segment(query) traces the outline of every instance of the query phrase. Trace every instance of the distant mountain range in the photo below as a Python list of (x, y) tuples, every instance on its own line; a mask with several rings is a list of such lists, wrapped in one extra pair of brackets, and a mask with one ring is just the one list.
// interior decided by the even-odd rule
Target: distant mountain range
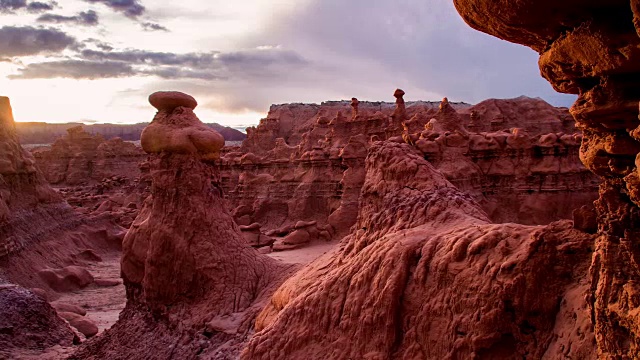
[[(141, 132), (149, 123), (125, 124), (100, 124), (86, 125), (79, 123), (67, 123), (55, 124), (39, 122), (16, 122), (16, 128), (21, 144), (48, 144), (52, 143), (58, 138), (66, 134), (66, 129), (80, 125), (84, 127), (85, 131), (94, 134), (102, 134), (106, 139), (117, 137), (130, 141), (135, 141), (140, 140)], [(222, 134), (226, 141), (241, 141), (245, 139), (246, 135), (238, 130), (215, 123), (206, 124)]]

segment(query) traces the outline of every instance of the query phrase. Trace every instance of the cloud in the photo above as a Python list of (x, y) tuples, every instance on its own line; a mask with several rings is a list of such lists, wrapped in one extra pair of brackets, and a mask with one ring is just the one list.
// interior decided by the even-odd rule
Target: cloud
[(93, 10), (89, 10), (85, 12), (81, 12), (74, 16), (66, 16), (48, 13), (44, 14), (37, 18), (38, 22), (59, 24), (64, 23), (68, 23), (85, 26), (97, 26), (99, 23), (99, 18), (97, 13)]
[(43, 2), (39, 2), (35, 1), (37, 2), (30, 2), (27, 6), (27, 10), (30, 12), (35, 13), (39, 13), (52, 10), (57, 6), (56, 2), (45, 3)]
[(26, 0), (0, 0), (0, 12), (5, 13), (13, 13), (19, 10), (26, 10), (30, 12), (35, 13), (53, 10), (56, 5), (55, 2), (46, 3), (37, 1), (28, 3)]
[(383, 0), (310, 0), (307, 5), (297, 7), (290, 13), (271, 19), (270, 24), (259, 32), (245, 45), (250, 46), (266, 43), (282, 43), (296, 50), (307, 58), (317, 59), (356, 81), (368, 82), (367, 78), (357, 78), (347, 72), (353, 63), (361, 69), (377, 69), (376, 77), (392, 77), (396, 81), (386, 86), (407, 87), (411, 86), (458, 100), (477, 102), (490, 97), (515, 97), (519, 95), (540, 96), (557, 104), (570, 104), (574, 97), (557, 94), (539, 74), (537, 63), (537, 54), (529, 49), (500, 40), (478, 32), (468, 27), (459, 16), (450, 0), (401, 0), (392, 2)]
[[(273, 48), (267, 49), (255, 49), (226, 53), (215, 52), (178, 54), (174, 53), (155, 52), (133, 49), (122, 51), (108, 51), (85, 49), (76, 54), (78, 58), (29, 64), (19, 69), (19, 74), (8, 77), (14, 79), (55, 78), (89, 79), (118, 78), (126, 76), (154, 76), (161, 79), (170, 79), (174, 80), (189, 79), (208, 81), (236, 81), (240, 82), (254, 79), (277, 76), (307, 65), (307, 61), (291, 51)], [(83, 43), (94, 44), (98, 46), (109, 47), (92, 39)]]
[(0, 0), (0, 11), (3, 12), (11, 12), (25, 8), (26, 8), (27, 5), (26, 0)]
[(102, 4), (110, 8), (114, 11), (122, 13), (126, 16), (130, 18), (135, 19), (143, 15), (145, 11), (145, 7), (136, 0), (83, 0), (92, 4), (98, 3)]
[(8, 76), (11, 79), (30, 79), (53, 78), (92, 79), (105, 78), (116, 78), (127, 77), (136, 75), (136, 73), (130, 65), (121, 62), (107, 61), (64, 60), (30, 64), (19, 70), (20, 74)]
[(147, 22), (142, 22), (141, 25), (145, 31), (162, 31), (169, 32), (169, 29), (157, 23)]
[(0, 29), (0, 57), (5, 57), (26, 56), (50, 53), (57, 53), (76, 45), (76, 39), (56, 29), (35, 28), (27, 26), (25, 27), (5, 26)]
[(206, 67), (212, 65), (215, 61), (216, 52), (202, 53), (192, 53), (180, 54), (164, 52), (156, 52), (134, 49), (129, 49), (122, 51), (107, 51), (87, 50), (81, 51), (81, 56), (86, 59), (93, 60), (109, 60), (126, 62), (136, 64), (161, 65), (178, 65), (194, 67)]

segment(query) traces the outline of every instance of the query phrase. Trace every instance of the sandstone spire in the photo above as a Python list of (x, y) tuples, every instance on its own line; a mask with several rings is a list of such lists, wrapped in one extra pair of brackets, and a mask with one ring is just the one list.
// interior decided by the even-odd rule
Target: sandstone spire
[(359, 103), (358, 99), (354, 97), (354, 98), (351, 99), (351, 103), (350, 104), (353, 110), (352, 111), (352, 120), (355, 120), (358, 116), (358, 111)]
[(408, 118), (406, 111), (405, 102), (403, 98), (405, 92), (400, 89), (396, 89), (394, 93), (394, 97), (396, 98), (396, 108), (392, 116), (393, 122), (400, 123)]

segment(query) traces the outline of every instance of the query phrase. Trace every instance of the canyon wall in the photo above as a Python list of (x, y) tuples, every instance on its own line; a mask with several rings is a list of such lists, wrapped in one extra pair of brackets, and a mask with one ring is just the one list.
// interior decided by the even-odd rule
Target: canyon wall
[[(574, 209), (591, 205), (597, 194), (599, 180), (579, 162), (579, 149), (582, 135), (576, 132), (567, 109), (556, 108), (539, 99), (521, 98), (506, 100), (488, 100), (477, 105), (425, 102), (405, 103), (400, 94), (397, 104), (361, 102), (354, 98), (351, 102), (327, 102), (320, 105), (295, 104), (274, 106), (268, 116), (255, 128), (248, 128), (248, 137), (240, 148), (228, 149), (222, 157), (222, 185), (239, 225), (259, 224), (268, 235), (286, 236), (298, 221), (313, 221), (318, 223), (318, 234), (326, 230), (334, 239), (346, 235), (356, 220), (360, 190), (364, 179), (364, 160), (371, 142), (382, 140), (411, 143), (458, 188), (470, 194), (496, 222), (515, 222), (525, 224), (545, 224), (560, 219), (570, 219)], [(301, 240), (297, 238), (276, 240), (276, 249), (285, 248)]]
[(600, 196), (596, 203), (598, 232), (590, 274), (591, 285), (588, 297), (591, 308), (600, 358), (636, 358), (640, 352), (640, 303), (637, 299), (640, 292), (640, 265), (638, 261), (640, 238), (640, 175), (640, 135), (638, 115), (640, 60), (640, 4), (637, 0), (595, 1), (562, 1), (528, 0), (524, 1), (454, 0), (457, 9), (467, 23), (476, 29), (509, 41), (527, 46), (540, 53), (539, 64), (541, 73), (557, 91), (580, 95), (570, 110), (584, 136), (579, 156), (587, 168), (601, 178)]
[[(583, 207), (590, 213), (591, 203), (597, 196), (598, 179), (579, 162), (579, 148), (582, 135), (576, 132), (567, 109), (554, 107), (541, 100), (523, 97), (504, 100), (490, 99), (473, 106), (464, 103), (404, 102), (404, 92), (397, 90), (396, 104), (363, 102), (357, 100), (326, 102), (320, 105), (300, 104), (273, 105), (269, 114), (257, 127), (247, 129), (248, 137), (240, 147), (222, 148), (220, 184), (228, 207), (249, 243), (266, 251), (291, 249), (316, 241), (344, 238), (356, 220), (361, 186), (364, 180), (364, 160), (371, 142), (382, 140), (408, 142), (413, 145), (458, 188), (472, 195), (493, 221), (527, 224), (546, 224), (559, 219), (571, 219), (574, 210)], [(78, 127), (71, 129), (49, 149), (32, 150), (46, 178), (58, 187), (69, 203), (88, 213), (109, 213), (124, 227), (130, 227), (150, 190), (149, 165), (142, 150), (118, 139), (105, 140), (102, 136), (89, 134)]]

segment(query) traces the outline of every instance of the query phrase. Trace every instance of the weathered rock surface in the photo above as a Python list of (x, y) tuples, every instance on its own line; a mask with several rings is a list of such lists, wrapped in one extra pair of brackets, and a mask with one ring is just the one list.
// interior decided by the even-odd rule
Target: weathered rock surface
[(74, 333), (64, 321), (57, 316), (56, 312), (44, 299), (25, 289), (18, 286), (6, 283), (0, 280), (0, 358), (11, 359), (15, 351), (34, 350), (43, 350), (49, 347), (57, 345), (70, 346), (74, 341)]
[(59, 139), (49, 148), (35, 148), (32, 152), (37, 161), (37, 165), (51, 185), (55, 186), (64, 197), (67, 202), (83, 213), (95, 215), (109, 213), (119, 225), (128, 228), (138, 213), (144, 199), (148, 194), (148, 184), (140, 167), (147, 157), (140, 147), (116, 137), (106, 141), (101, 135), (91, 135), (80, 126), (68, 129), (66, 136)]
[(638, 1), (564, 1), (560, 2), (527, 0), (522, 1), (454, 0), (456, 7), (466, 22), (476, 29), (510, 41), (528, 46), (540, 53), (539, 63), (542, 75), (560, 92), (579, 94), (579, 98), (570, 109), (584, 135), (580, 155), (585, 166), (603, 179), (600, 189), (600, 197), (596, 204), (599, 234), (590, 274), (591, 287), (589, 296), (600, 358), (636, 358), (640, 352), (640, 303), (636, 300), (640, 291), (640, 266), (637, 259), (640, 240), (640, 206), (638, 172), (640, 145), (638, 110), (639, 93), (636, 81), (640, 72), (640, 29)]
[[(0, 280), (0, 337), (0, 358), (16, 358), (19, 352), (28, 350), (35, 356), (53, 346), (70, 346), (75, 335), (45, 300), (54, 300), (60, 295), (55, 291), (69, 291), (88, 286), (92, 279), (91, 274), (79, 266), (90, 260), (77, 256), (90, 251), (96, 256), (119, 249), (121, 240), (117, 235), (122, 229), (104, 217), (89, 217), (76, 212), (48, 184), (42, 174), (35, 166), (34, 158), (26, 151), (22, 149), (17, 139), (12, 112), (8, 98), (0, 97), (0, 192)], [(11, 284), (5, 284), (9, 281), (25, 288), (33, 288), (38, 295)]]
[(139, 173), (137, 164), (147, 157), (141, 149), (132, 143), (123, 141), (119, 137), (106, 140), (100, 135), (90, 135), (80, 126), (67, 129), (67, 135), (59, 139), (49, 148), (35, 149), (33, 153), (39, 167), (50, 184), (70, 186), (81, 185), (92, 185), (113, 177), (118, 176), (134, 178)]
[[(152, 185), (150, 196), (124, 239), (121, 265), (122, 275), (127, 291), (127, 305), (118, 322), (107, 332), (73, 357), (81, 359), (147, 358), (151, 353), (155, 359), (193, 358), (198, 354), (209, 354), (210, 358), (232, 358), (244, 341), (257, 313), (274, 289), (291, 268), (260, 254), (247, 244), (240, 230), (226, 210), (219, 186), (219, 169), (208, 161), (219, 148), (216, 134), (204, 134), (200, 122), (190, 109), (178, 107), (170, 111), (160, 110), (149, 127), (143, 134), (143, 142), (154, 142), (158, 137), (175, 139), (173, 146), (152, 154), (149, 162)], [(197, 132), (203, 135), (197, 147), (191, 147), (190, 142), (194, 139), (173, 135)], [(214, 149), (204, 153), (201, 149)]]
[[(222, 187), (234, 211), (235, 220), (245, 225), (258, 221), (265, 233), (292, 225), (299, 220), (314, 220), (328, 231), (329, 238), (340, 239), (348, 233), (356, 220), (360, 190), (364, 179), (364, 161), (367, 149), (374, 140), (405, 141), (416, 146), (454, 185), (473, 196), (494, 221), (528, 224), (547, 224), (558, 219), (571, 219), (574, 209), (590, 203), (596, 198), (599, 180), (582, 165), (579, 158), (581, 134), (576, 132), (567, 110), (553, 107), (541, 100), (522, 97), (509, 100), (488, 100), (474, 106), (452, 103), (447, 100), (440, 103), (406, 102), (399, 96), (398, 104), (358, 102), (328, 102), (318, 106), (296, 104), (275, 106), (257, 128), (248, 130), (248, 137), (240, 149), (228, 149), (222, 156)], [(352, 115), (349, 119), (343, 115), (351, 106)], [(278, 236), (285, 237), (290, 231)]]
[(407, 145), (390, 142), (378, 142), (371, 146), (366, 162), (366, 172), (356, 230), (344, 239), (335, 251), (320, 258), (297, 273), (280, 287), (256, 321), (257, 332), (243, 353), (242, 359), (504, 359), (520, 358), (553, 359), (568, 357), (595, 360), (592, 326), (584, 294), (588, 288), (586, 276), (591, 256), (592, 236), (573, 229), (569, 221), (557, 222), (547, 226), (528, 226), (513, 224), (491, 224), (483, 210), (467, 195), (457, 189), (418, 153)]

